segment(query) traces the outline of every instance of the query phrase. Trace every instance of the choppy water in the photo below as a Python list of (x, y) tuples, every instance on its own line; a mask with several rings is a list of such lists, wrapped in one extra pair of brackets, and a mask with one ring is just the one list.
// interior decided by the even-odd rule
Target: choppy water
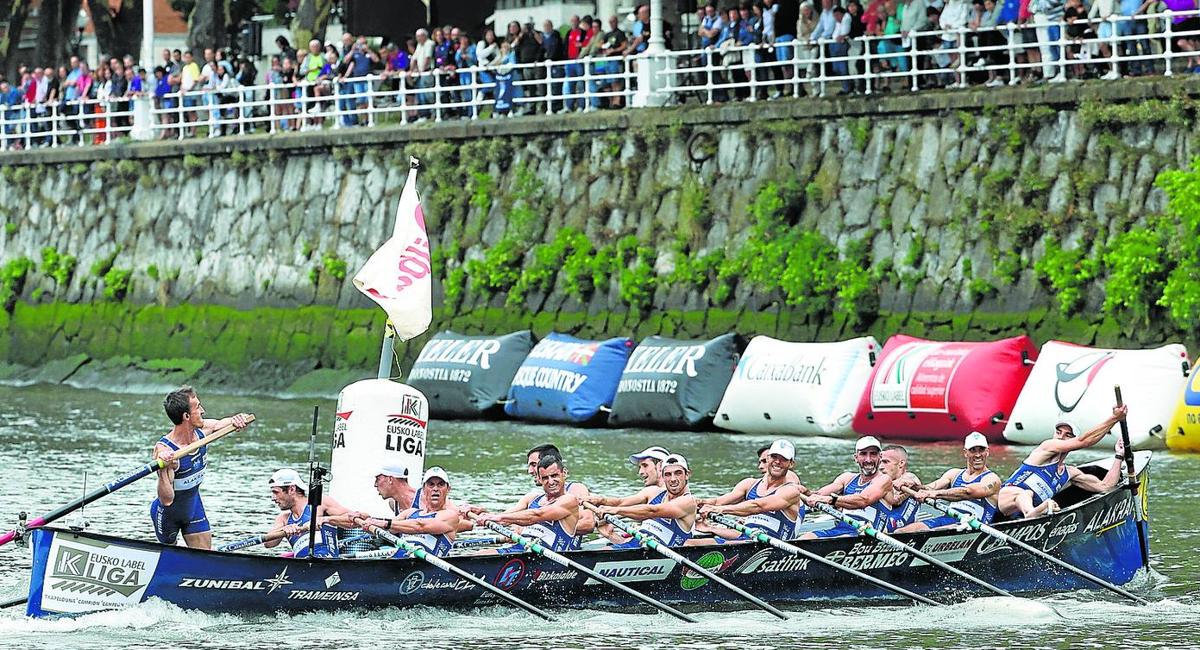
[[(683, 624), (665, 616), (597, 612), (562, 612), (554, 625), (501, 606), (461, 613), (428, 609), (264, 617), (203, 614), (152, 601), (134, 609), (53, 621), (25, 619), (22, 608), (0, 611), (0, 648), (125, 648), (202, 647), (225, 648), (335, 648), (420, 645), (426, 649), (472, 647), (727, 647), (731, 648), (858, 647), (1027, 647), (1194, 646), (1193, 627), (1200, 622), (1200, 536), (1196, 532), (1199, 457), (1159, 453), (1153, 462), (1150, 503), (1154, 574), (1140, 578), (1136, 589), (1153, 600), (1149, 607), (1130, 606), (1103, 592), (1083, 591), (1039, 599), (982, 598), (942, 608), (907, 606), (805, 609), (784, 623), (757, 611), (699, 613), (700, 625)], [(90, 488), (146, 461), (155, 439), (167, 428), (160, 397), (38, 386), (20, 388), (0, 387), (0, 531), (12, 528), (21, 509), (37, 516), (84, 493), (84, 471)], [(489, 505), (507, 504), (530, 488), (522, 452), (535, 444), (552, 440), (564, 450), (573, 477), (606, 494), (630, 493), (640, 484), (623, 457), (654, 443), (686, 454), (693, 467), (692, 491), (702, 495), (718, 493), (755, 470), (755, 450), (771, 440), (763, 436), (594, 430), (528, 424), (433, 422), (427, 464), (440, 463), (454, 476), (454, 498)], [(270, 472), (284, 465), (302, 469), (307, 461), (312, 402), (201, 394), (211, 417), (238, 410), (253, 411), (260, 419), (248, 430), (215, 444), (210, 453), (211, 470), (203, 490), (217, 544), (264, 530), (276, 513), (265, 484)], [(149, 478), (87, 507), (90, 530), (152, 540), (148, 509), (155, 488)], [(799, 476), (818, 486), (850, 466), (852, 447), (848, 441), (796, 437)], [(22, 594), (27, 579), (29, 552), (11, 545), (0, 548), (0, 598)], [(927, 480), (961, 459), (955, 445), (919, 445), (912, 449), (912, 468)], [(992, 468), (1006, 473), (1020, 463), (1022, 449), (993, 448)], [(333, 402), (320, 403), (323, 431), (332, 427)]]

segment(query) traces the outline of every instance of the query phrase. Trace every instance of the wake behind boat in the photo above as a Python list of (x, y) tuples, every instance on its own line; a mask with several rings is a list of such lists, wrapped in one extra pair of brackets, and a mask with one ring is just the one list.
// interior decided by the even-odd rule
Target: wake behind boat
[[(26, 614), (42, 617), (128, 607), (152, 598), (210, 613), (304, 612), (356, 608), (429, 606), (459, 608), (496, 604), (500, 598), (476, 585), (417, 559), (360, 560), (296, 559), (200, 550), (56, 528), (32, 530), (33, 566)], [(1138, 527), (1148, 537), (1148, 524), (1133, 492), (1122, 488), (1095, 495), (1070, 487), (1055, 498), (1064, 509), (1052, 515), (997, 524), (998, 530), (1113, 584), (1127, 584), (1142, 566)], [(794, 606), (827, 605), (830, 600), (895, 602), (898, 596), (824, 565), (756, 542), (735, 542), (717, 546), (676, 548), (680, 554), (772, 604)], [(980, 532), (952, 530), (896, 535), (911, 546), (1010, 592), (1029, 594), (1092, 588), (1096, 585)], [(450, 556), (446, 561), (512, 596), (546, 608), (634, 608), (639, 601), (583, 574), (534, 554), (499, 556)], [(668, 604), (691, 610), (742, 607), (746, 604), (707, 578), (647, 549), (568, 551), (574, 561)], [(807, 551), (920, 594), (960, 599), (983, 593), (982, 589), (910, 555), (863, 536), (794, 542)], [(1151, 452), (1137, 452), (1135, 460), (1141, 495), (1146, 493)], [(1106, 460), (1080, 466), (1086, 471), (1103, 472)]]

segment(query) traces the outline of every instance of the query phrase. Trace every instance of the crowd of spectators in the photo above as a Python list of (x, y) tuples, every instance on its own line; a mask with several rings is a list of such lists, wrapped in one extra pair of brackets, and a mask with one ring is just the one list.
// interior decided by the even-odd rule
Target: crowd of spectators
[[(204, 49), (199, 59), (190, 51), (162, 50), (160, 63), (149, 72), (136, 67), (131, 56), (108, 58), (94, 71), (76, 56), (59, 69), (21, 66), (15, 80), (0, 79), (5, 134), (20, 132), (31, 145), (48, 145), (53, 137), (99, 142), (130, 126), (134, 102), (153, 107), (159, 138), (192, 135), (196, 128), (249, 130), (270, 121), (274, 130), (321, 128), (331, 117), (347, 127), (372, 122), (364, 109), (371, 105), (402, 113), (408, 121), (459, 116), (478, 117), (486, 110), (497, 116), (621, 107), (636, 78), (637, 55), (647, 50), (651, 28), (649, 6), (641, 3), (629, 20), (572, 16), (566, 25), (509, 22), (501, 34), (488, 27), (481, 35), (450, 25), (419, 30), (411, 37), (376, 45), (366, 37), (343, 34), (337, 42), (311, 41), (300, 51), (281, 35), (263, 76), (251, 61), (218, 49)], [(1163, 21), (1138, 17), (1167, 9), (1185, 14), (1172, 17), (1170, 46), (1188, 55), (1187, 68), (1200, 71), (1200, 35), (1200, 18), (1192, 14), (1200, 0), (845, 0), (756, 0), (719, 5), (711, 0), (696, 11), (697, 31), (688, 38), (698, 54), (676, 59), (676, 66), (694, 77), (675, 83), (700, 88), (710, 78), (717, 87), (711, 99), (772, 98), (788, 92), (818, 92), (813, 85), (792, 83), (794, 77), (833, 79), (845, 94), (864, 91), (863, 72), (880, 75), (871, 91), (882, 90), (916, 65), (921, 87), (976, 83), (992, 86), (1037, 81), (1056, 83), (1072, 78), (1154, 74), (1161, 63)], [(668, 47), (673, 41), (671, 24), (665, 21), (663, 38)], [(1008, 68), (1010, 51), (1019, 65)]]

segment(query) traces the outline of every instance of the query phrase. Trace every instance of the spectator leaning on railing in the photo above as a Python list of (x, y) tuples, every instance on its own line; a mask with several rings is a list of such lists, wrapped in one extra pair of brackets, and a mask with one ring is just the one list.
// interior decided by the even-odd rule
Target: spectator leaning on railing
[(1062, 20), (1064, 7), (1064, 0), (1030, 0), (1029, 8), (1032, 14), (1042, 66), (1043, 79), (1051, 83), (1061, 83), (1066, 81), (1065, 75), (1061, 69), (1056, 69), (1054, 63), (1061, 58), (1062, 32), (1058, 24)]

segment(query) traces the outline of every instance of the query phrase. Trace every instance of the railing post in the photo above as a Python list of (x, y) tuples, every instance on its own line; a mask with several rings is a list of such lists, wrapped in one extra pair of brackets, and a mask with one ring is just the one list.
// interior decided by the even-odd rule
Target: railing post
[(968, 66), (966, 61), (967, 57), (966, 38), (967, 32), (966, 28), (961, 27), (957, 29), (957, 45), (958, 63), (957, 70), (958, 78), (955, 85), (958, 88), (964, 88), (968, 86), (967, 79)]
[(910, 32), (909, 55), (911, 58), (910, 70), (911, 78), (911, 91), (916, 93), (919, 89), (919, 79), (920, 79), (918, 42), (917, 32)]
[[(1165, 25), (1164, 30), (1165, 38), (1163, 59), (1164, 57), (1165, 69), (1164, 76), (1170, 77), (1173, 76), (1173, 43), (1172, 34), (1174, 30), (1172, 17), (1173, 13), (1170, 9), (1164, 11), (1165, 19)], [(1151, 67), (1154, 64), (1150, 63)]]
[(591, 65), (588, 59), (580, 58), (581, 64), (583, 71), (582, 93), (583, 111), (590, 112), (594, 110), (593, 103), (593, 95), (592, 82)]
[[(442, 121), (442, 104), (441, 81), (441, 74), (431, 71), (434, 83), (434, 121), (438, 122)], [(515, 101), (516, 87), (514, 83), (514, 99)]]
[(864, 55), (864, 71), (863, 69), (864, 94), (868, 96), (872, 94), (872, 82), (874, 78), (872, 62), (872, 43), (874, 37), (864, 35), (861, 41), (863, 45)]

